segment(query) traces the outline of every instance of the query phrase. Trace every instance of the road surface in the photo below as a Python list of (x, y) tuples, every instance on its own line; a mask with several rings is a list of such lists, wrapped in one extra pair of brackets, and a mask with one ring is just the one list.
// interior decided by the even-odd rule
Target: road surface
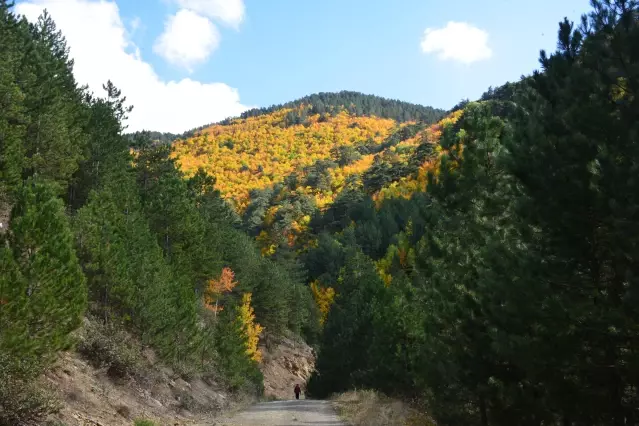
[(330, 402), (318, 400), (305, 400), (278, 401), (258, 404), (245, 411), (240, 413), (229, 419), (219, 422), (218, 425), (223, 426), (347, 426), (339, 418), (335, 412)]

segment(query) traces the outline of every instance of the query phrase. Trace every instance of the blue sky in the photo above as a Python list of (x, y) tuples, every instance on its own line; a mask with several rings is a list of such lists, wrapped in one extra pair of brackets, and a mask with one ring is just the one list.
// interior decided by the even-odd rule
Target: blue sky
[[(589, 0), (459, 0), (446, 2), (426, 0), (117, 0), (104, 0), (112, 6), (98, 13), (99, 2), (95, 0), (23, 0), (17, 10), (32, 19), (36, 11), (47, 6), (67, 37), (77, 63), (84, 61), (94, 63), (77, 70), (77, 79), (89, 81), (112, 74), (116, 84), (132, 94), (136, 108), (133, 128), (154, 126), (160, 130), (180, 131), (236, 114), (248, 106), (266, 106), (291, 100), (320, 91), (354, 90), (448, 109), (462, 98), (476, 98), (491, 85), (496, 86), (537, 69), (539, 49), (555, 50), (558, 22), (565, 16), (573, 20), (589, 10)], [(109, 43), (113, 29), (124, 29), (124, 51), (138, 61), (129, 73), (126, 63)], [(425, 52), (421, 45), (427, 28), (436, 31), (447, 28), (451, 31), (441, 33), (431, 52)], [(113, 49), (111, 61), (96, 57), (87, 44), (96, 37), (106, 53)], [(442, 60), (442, 44), (458, 43), (457, 52)], [(139, 88), (149, 72), (158, 85)], [(171, 104), (162, 111), (159, 106), (164, 100)], [(111, 16), (103, 25), (95, 20)], [(88, 37), (86, 31), (99, 33)], [(458, 25), (448, 27), (450, 21)]]

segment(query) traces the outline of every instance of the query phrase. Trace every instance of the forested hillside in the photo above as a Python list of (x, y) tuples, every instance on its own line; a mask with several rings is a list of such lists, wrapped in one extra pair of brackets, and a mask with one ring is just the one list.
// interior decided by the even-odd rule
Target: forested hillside
[[(229, 390), (257, 395), (263, 391), (258, 343), (267, 333), (295, 332), (318, 349), (317, 370), (308, 382), (309, 395), (320, 398), (351, 389), (371, 388), (412, 403), (442, 425), (627, 426), (639, 424), (639, 180), (639, 2), (632, 0), (596, 0), (579, 27), (565, 20), (559, 27), (557, 52), (540, 54), (541, 70), (516, 82), (489, 89), (477, 102), (462, 101), (449, 112), (353, 92), (321, 93), (202, 127), (179, 136), (154, 133), (123, 134), (129, 107), (124, 96), (108, 81), (103, 94), (91, 94), (76, 84), (64, 39), (46, 14), (34, 25), (13, 15), (6, 0), (0, 0), (0, 218), (9, 218), (0, 231), (0, 425), (41, 419), (56, 407), (39, 378), (55, 361), (58, 352), (73, 348), (118, 376), (137, 374), (109, 350), (123, 329), (154, 350), (166, 364), (187, 375), (220, 379)], [(97, 330), (89, 340), (76, 337), (83, 318)]]
[[(209, 377), (232, 391), (261, 395), (262, 387), (258, 342), (262, 332), (277, 334), (289, 330), (313, 337), (317, 333), (318, 313), (303, 275), (289, 273), (289, 266), (261, 256), (253, 240), (234, 226), (233, 214), (216, 191), (214, 181), (201, 172), (185, 177), (172, 160), (169, 147), (155, 144), (145, 133), (136, 134), (134, 142), (122, 132), (129, 109), (125, 97), (108, 81), (103, 94), (90, 93), (76, 83), (65, 40), (50, 17), (45, 13), (35, 25), (15, 16), (7, 0), (0, 0), (0, 215), (3, 223), (0, 232), (0, 425), (15, 425), (40, 421), (56, 409), (55, 392), (39, 379), (56, 360), (58, 351), (74, 348), (111, 377), (124, 378), (138, 374), (122, 336), (125, 331), (158, 355), (161, 361), (187, 377)], [(84, 318), (91, 328), (81, 340), (76, 333)]]
[(635, 236), (639, 230), (637, 172), (639, 168), (639, 50), (639, 5), (636, 1), (593, 1), (593, 9), (578, 28), (567, 21), (560, 23), (557, 52), (540, 54), (542, 70), (516, 83), (489, 90), (479, 102), (461, 103), (456, 109), (462, 118), (444, 127), (438, 142), (429, 150), (433, 165), (426, 173), (425, 184), (408, 199), (370, 196), (364, 184), (355, 185), (347, 201), (334, 204), (311, 222), (317, 245), (302, 254), (314, 285), (321, 285), (322, 307), (329, 307), (319, 347), (318, 370), (309, 383), (309, 392), (319, 397), (354, 388), (373, 388), (417, 402), (443, 425), (635, 425), (639, 421), (638, 378), (639, 367), (638, 248)]
[[(354, 388), (373, 388), (416, 403), (445, 425), (634, 425), (639, 421), (637, 308), (639, 251), (635, 239), (639, 226), (636, 174), (638, 170), (639, 7), (636, 1), (596, 1), (580, 26), (561, 22), (557, 52), (540, 54), (542, 69), (518, 82), (490, 89), (476, 102), (461, 102), (445, 119), (415, 121), (415, 116), (379, 115), (394, 120), (367, 144), (364, 135), (336, 142), (326, 137), (316, 158), (296, 162), (285, 159), (286, 167), (277, 172), (262, 163), (279, 164), (282, 153), (294, 153), (310, 129), (339, 120), (380, 120), (355, 109), (319, 111), (298, 103), (246, 113), (245, 117), (203, 129), (201, 138), (215, 138), (216, 143), (201, 143), (201, 149), (220, 150), (197, 157), (182, 141), (175, 154), (185, 170), (199, 166), (195, 159), (210, 162), (205, 170), (230, 183), (225, 166), (237, 141), (250, 140), (248, 163), (231, 166), (231, 171), (252, 173), (223, 190), (234, 203), (245, 230), (256, 238), (265, 258), (296, 263), (297, 270), (305, 270), (321, 315), (318, 368), (308, 385), (312, 396), (321, 397)], [(280, 153), (267, 150), (285, 138), (265, 136), (279, 125), (283, 133), (294, 127), (292, 141)], [(242, 136), (242, 127), (255, 126), (252, 136)]]
[[(192, 136), (174, 142), (174, 154), (185, 173), (192, 174), (201, 168), (217, 179), (217, 186), (224, 198), (230, 201), (240, 213), (246, 209), (251, 191), (269, 188), (301, 174), (306, 175), (306, 180), (294, 186), (310, 188), (305, 193), (321, 205), (331, 201), (343, 186), (346, 177), (356, 171), (362, 172), (371, 164), (374, 154), (392, 147), (403, 140), (414, 136), (419, 130), (443, 117), (443, 111), (350, 92), (313, 95), (285, 105), (246, 112), (242, 117), (200, 129)], [(339, 175), (329, 177), (330, 172)]]

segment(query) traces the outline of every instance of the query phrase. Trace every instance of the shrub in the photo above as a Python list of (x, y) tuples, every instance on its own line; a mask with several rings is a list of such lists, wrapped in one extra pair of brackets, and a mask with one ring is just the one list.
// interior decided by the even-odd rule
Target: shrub
[(333, 397), (341, 416), (348, 420), (351, 425), (358, 426), (382, 426), (386, 425), (427, 426), (435, 426), (434, 422), (429, 416), (414, 409), (407, 404), (397, 400), (391, 399), (375, 391), (369, 390), (361, 390), (342, 393)]
[(135, 421), (134, 426), (156, 426), (156, 424), (152, 421), (150, 420), (138, 419), (136, 420)]
[(11, 361), (7, 357), (0, 355), (0, 426), (12, 426), (20, 424), (41, 422), (47, 415), (57, 412), (60, 406), (54, 392), (51, 388), (40, 383), (39, 376), (43, 368), (34, 362)]
[(97, 368), (105, 368), (109, 377), (116, 379), (121, 379), (138, 376), (142, 366), (141, 349), (136, 341), (118, 325), (111, 323), (105, 324), (93, 318), (89, 318), (85, 325), (78, 347), (78, 351)]

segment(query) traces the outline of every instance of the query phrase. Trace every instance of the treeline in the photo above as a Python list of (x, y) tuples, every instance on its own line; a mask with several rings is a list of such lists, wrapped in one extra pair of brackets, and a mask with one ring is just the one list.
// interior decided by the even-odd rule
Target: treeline
[(411, 199), (388, 199), (378, 209), (359, 185), (343, 193), (333, 206), (311, 224), (320, 239), (303, 258), (316, 287), (335, 290), (317, 292), (327, 306), (316, 373), (307, 385), (310, 393), (318, 398), (347, 389), (369, 387), (419, 402), (443, 425), (611, 425), (636, 425), (639, 421), (639, 340), (638, 277), (639, 188), (636, 178), (639, 167), (639, 50), (639, 3), (627, 0), (594, 1), (592, 11), (577, 28), (567, 21), (560, 23), (558, 50), (551, 55), (541, 52), (542, 70), (516, 84), (489, 91), (481, 102), (466, 103), (461, 121), (444, 129), (437, 148), (443, 155), (428, 176), (427, 192), (414, 194)]
[[(361, 117), (365, 116), (392, 119), (399, 122), (415, 121), (425, 123), (434, 123), (444, 116), (444, 110), (397, 100), (389, 99), (373, 95), (369, 95), (351, 91), (343, 91), (339, 92), (322, 92), (304, 97), (287, 103), (252, 109), (240, 114), (240, 119), (244, 119), (271, 114), (283, 109), (292, 109), (281, 122), (283, 127), (309, 123), (309, 116), (319, 114), (321, 122), (327, 120), (329, 116), (334, 115), (344, 110), (352, 115)], [(212, 123), (186, 131), (172, 139), (183, 139), (198, 136), (205, 129), (216, 124)], [(220, 121), (219, 125), (229, 125), (238, 119), (232, 117)]]
[(248, 118), (268, 114), (283, 108), (296, 108), (302, 105), (310, 106), (310, 114), (323, 114), (344, 108), (350, 113), (359, 116), (373, 116), (392, 119), (400, 122), (411, 121), (421, 121), (431, 123), (443, 117), (444, 111), (439, 109), (382, 97), (350, 91), (341, 91), (339, 92), (323, 92), (306, 96), (297, 100), (278, 105), (262, 108), (257, 108), (241, 113), (241, 118)]
[[(235, 226), (238, 220), (215, 189), (215, 181), (200, 171), (188, 179), (177, 169), (167, 146), (156, 146), (141, 132), (133, 140), (123, 134), (123, 123), (130, 109), (122, 95), (109, 81), (103, 98), (87, 92), (75, 82), (65, 40), (46, 13), (34, 25), (13, 14), (9, 2), (0, 1), (0, 195), (0, 214), (9, 218), (0, 231), (0, 425), (13, 425), (40, 420), (58, 406), (39, 378), (55, 361), (58, 351), (71, 349), (78, 342), (74, 331), (82, 324), (85, 314), (98, 330), (126, 330), (155, 351), (163, 361), (185, 375), (213, 376), (233, 390), (260, 394), (262, 387), (257, 340), (260, 329), (277, 334), (287, 329), (312, 335), (318, 318), (310, 291), (303, 284), (307, 277), (290, 262), (263, 258), (250, 238)], [(81, 342), (82, 353), (101, 363), (113, 363), (110, 353), (93, 333), (91, 343)], [(116, 374), (129, 374), (125, 364), (107, 370)]]
[(169, 144), (180, 137), (180, 135), (168, 132), (148, 131), (135, 131), (137, 132), (127, 133), (126, 136), (130, 140), (132, 145), (134, 145), (136, 140), (140, 138), (147, 139), (151, 141), (152, 143), (157, 145), (162, 144)]

